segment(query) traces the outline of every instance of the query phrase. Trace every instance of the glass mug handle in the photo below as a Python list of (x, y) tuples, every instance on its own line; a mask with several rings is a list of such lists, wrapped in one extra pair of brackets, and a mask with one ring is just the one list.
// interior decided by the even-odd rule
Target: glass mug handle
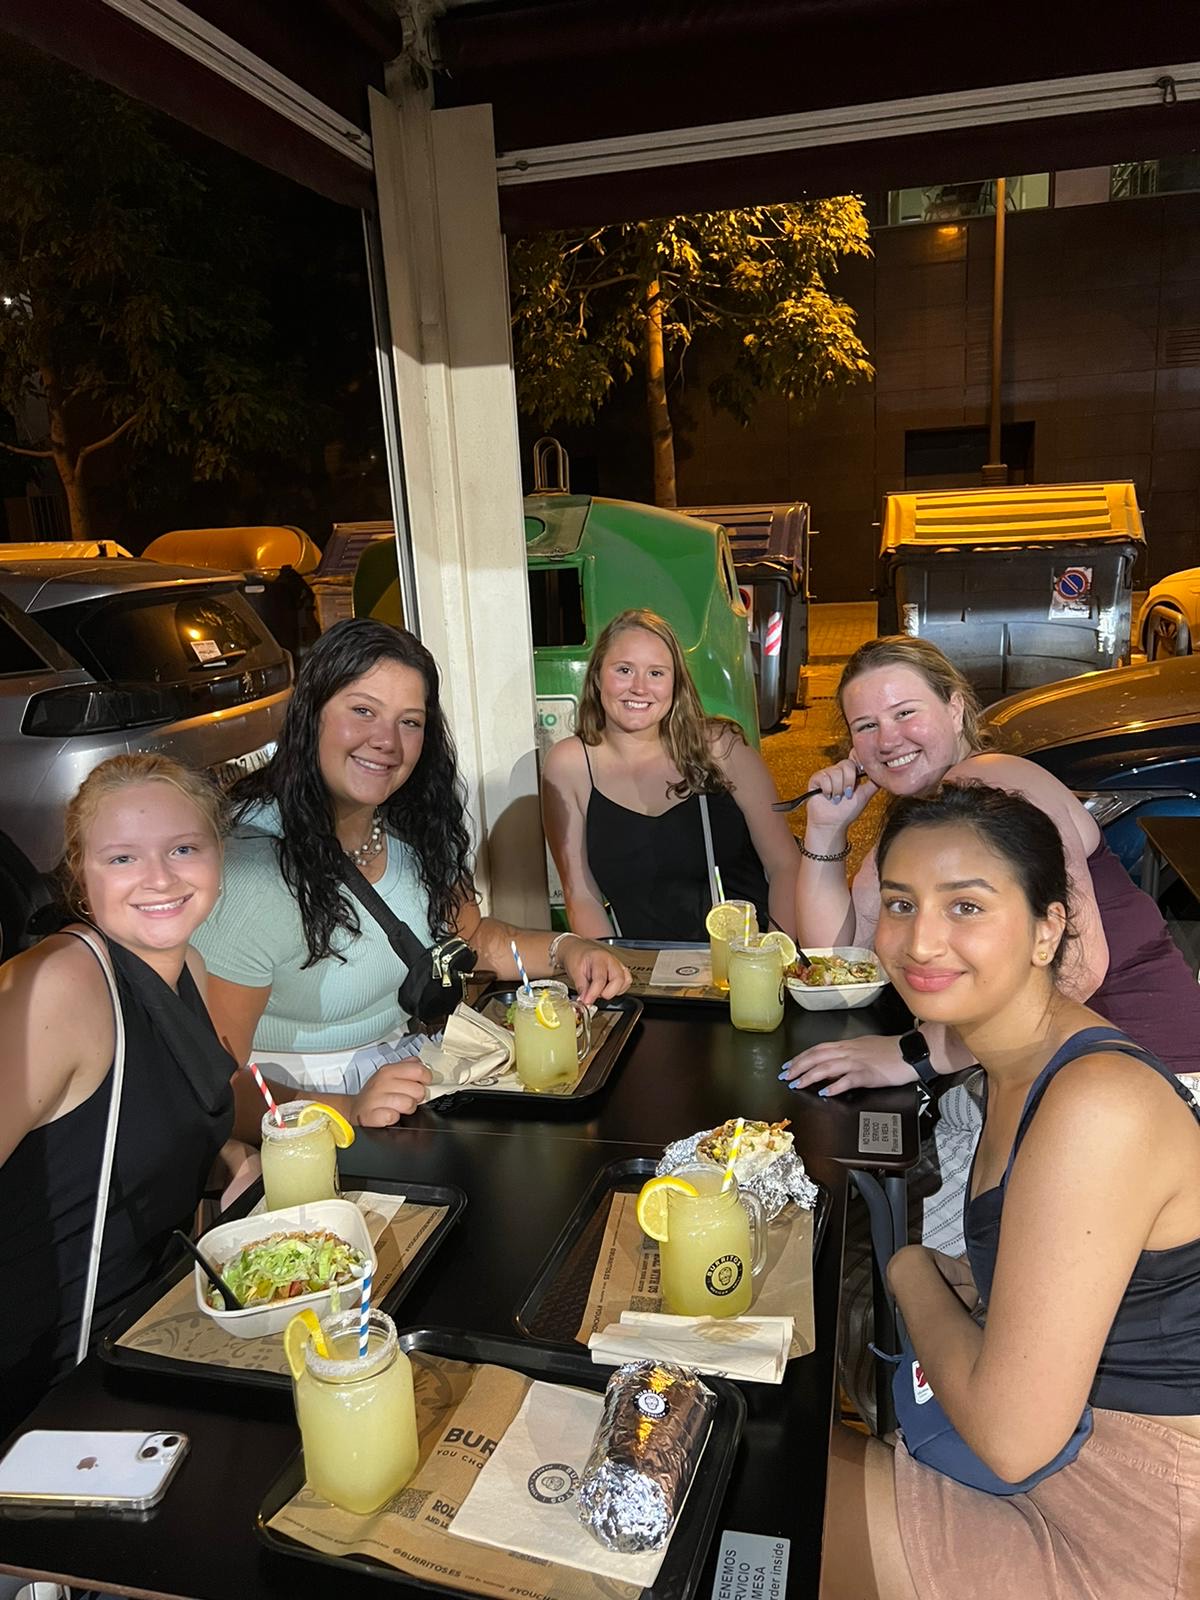
[(767, 1219), (761, 1202), (755, 1194), (745, 1190), (739, 1190), (739, 1200), (749, 1215), (752, 1254), (751, 1277), (758, 1277), (765, 1267), (767, 1254)]
[(590, 1051), (590, 1016), (588, 1008), (577, 998), (569, 1002), (573, 1008), (579, 1021), (576, 1031), (577, 1047), (577, 1059), (581, 1064)]

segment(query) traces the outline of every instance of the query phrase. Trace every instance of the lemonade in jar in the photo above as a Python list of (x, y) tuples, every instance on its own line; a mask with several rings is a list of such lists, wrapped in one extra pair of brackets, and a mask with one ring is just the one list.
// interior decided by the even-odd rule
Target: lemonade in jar
[(522, 1085), (532, 1092), (562, 1092), (574, 1084), (579, 1074), (579, 1068), (590, 1047), (590, 1021), (586, 1008), (570, 998), (565, 984), (554, 980), (536, 980), (517, 990), (514, 1022), (516, 1070)]
[(733, 939), (729, 948), (730, 1019), (735, 1027), (742, 1031), (772, 1032), (782, 1023), (784, 1012), (784, 969), (796, 956), (796, 946), (786, 935), (772, 931), (763, 935), (754, 935), (749, 940)]
[(730, 939), (745, 937), (748, 929), (751, 933), (757, 932), (757, 915), (754, 905), (744, 901), (722, 901), (711, 909), (706, 918), (705, 926), (710, 938), (710, 960), (712, 985), (719, 990), (729, 990), (728, 970)]
[(662, 1293), (665, 1310), (676, 1315), (726, 1317), (743, 1315), (749, 1308), (753, 1297), (752, 1279), (765, 1263), (766, 1223), (758, 1197), (740, 1191), (735, 1181), (726, 1184), (722, 1170), (711, 1165), (696, 1163), (646, 1184), (639, 1199), (639, 1220), (659, 1243)]
[(339, 1141), (348, 1144), (354, 1136), (348, 1123), (317, 1103), (298, 1100), (278, 1106), (279, 1122), (270, 1111), (263, 1116), (261, 1157), (267, 1210), (275, 1210), (338, 1197), (336, 1151)]
[(295, 1405), (302, 1438), (306, 1481), (319, 1496), (348, 1511), (362, 1515), (376, 1511), (409, 1482), (418, 1465), (419, 1453), (412, 1368), (407, 1354), (399, 1348), (395, 1326), (388, 1316), (372, 1309), (368, 1321), (367, 1356), (359, 1357), (360, 1314), (357, 1309), (318, 1321), (312, 1311), (294, 1318), (284, 1337), (293, 1378)]

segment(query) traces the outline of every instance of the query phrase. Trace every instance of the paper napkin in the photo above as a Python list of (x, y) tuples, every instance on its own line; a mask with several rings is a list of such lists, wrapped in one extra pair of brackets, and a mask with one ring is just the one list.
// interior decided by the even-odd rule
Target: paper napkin
[(615, 1365), (641, 1358), (669, 1361), (710, 1374), (742, 1380), (778, 1384), (782, 1382), (793, 1333), (794, 1319), (789, 1316), (749, 1316), (734, 1318), (686, 1317), (655, 1313), (623, 1311), (619, 1323), (610, 1323), (588, 1340), (593, 1362)]

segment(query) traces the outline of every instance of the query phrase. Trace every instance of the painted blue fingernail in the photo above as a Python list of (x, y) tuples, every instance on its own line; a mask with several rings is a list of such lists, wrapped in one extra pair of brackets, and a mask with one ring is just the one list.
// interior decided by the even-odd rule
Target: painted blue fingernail
[(833, 804), (840, 804), (843, 796), (839, 794), (833, 797)]
[(829, 1087), (823, 1087), (818, 1091), (819, 1097), (827, 1097), (829, 1093)]
[(787, 1077), (787, 1069), (785, 1068), (778, 1073), (778, 1078), (782, 1080)]

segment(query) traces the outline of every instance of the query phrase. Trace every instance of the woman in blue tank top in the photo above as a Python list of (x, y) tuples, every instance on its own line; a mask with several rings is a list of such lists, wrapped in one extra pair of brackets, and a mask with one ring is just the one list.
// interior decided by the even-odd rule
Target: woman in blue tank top
[(561, 878), (570, 928), (586, 937), (708, 942), (705, 919), (716, 898), (752, 903), (763, 930), (769, 922), (794, 934), (797, 851), (786, 820), (771, 808), (779, 796), (766, 766), (734, 722), (704, 713), (678, 638), (664, 620), (646, 609), (620, 613), (603, 630), (590, 656), (579, 706), (576, 736), (554, 744), (545, 759), (541, 776), (546, 837)]
[[(889, 1265), (889, 1281), (915, 1354), (897, 1382), (909, 1382), (908, 1439), (895, 1448), (837, 1428), (832, 1448), (822, 1590), (823, 1600), (948, 1600), (969, 1592), (974, 1600), (1180, 1600), (1200, 1592), (1200, 1111), (1164, 1065), (1056, 987), (1056, 974), (1071, 933), (1065, 858), (1054, 822), (1023, 798), (981, 786), (948, 784), (936, 798), (900, 800), (884, 828), (878, 851), (881, 903), (876, 949), (895, 986), (920, 1019), (954, 1027), (987, 1073), (986, 1115), (965, 1203), (966, 1260), (952, 1260), (920, 1245), (903, 1248)], [(924, 1439), (920, 1409), (935, 1397), (956, 1437), (953, 1457)], [(1003, 1482), (984, 1493), (977, 1468)]]

